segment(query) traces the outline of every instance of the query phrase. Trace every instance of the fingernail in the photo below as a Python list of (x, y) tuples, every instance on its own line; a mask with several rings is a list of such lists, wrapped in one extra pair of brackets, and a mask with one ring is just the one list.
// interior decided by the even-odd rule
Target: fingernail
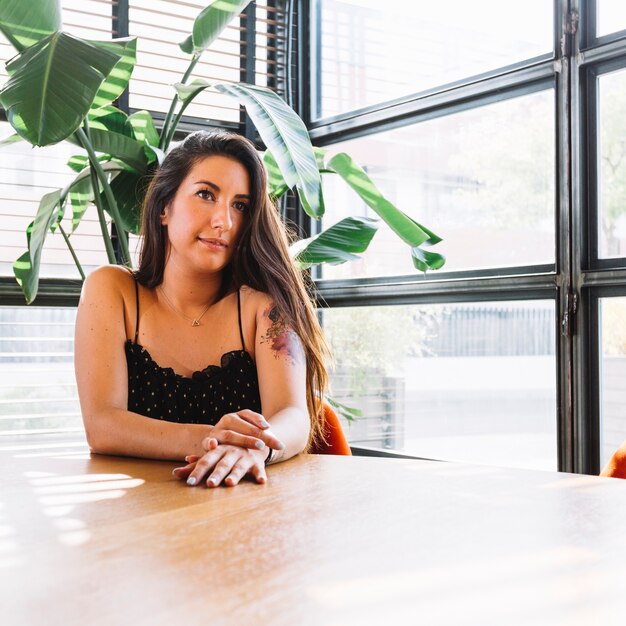
[(256, 441), (255, 443), (255, 447), (260, 450), (264, 449), (265, 445), (264, 442), (260, 441)]
[(266, 428), (270, 426), (269, 422), (268, 422), (264, 419), (261, 420), (261, 425)]
[(197, 483), (197, 479), (195, 477), (191, 476), (187, 479), (187, 484), (191, 486), (193, 486)]
[(177, 471), (182, 468), (175, 468), (172, 470), (172, 474), (177, 477)]
[(212, 477), (210, 478), (209, 478), (208, 482), (214, 486), (217, 485), (217, 479), (213, 477)]
[(278, 444), (279, 442), (278, 448), (276, 449), (280, 450), (283, 450), (285, 448), (285, 444), (284, 443), (279, 441)]

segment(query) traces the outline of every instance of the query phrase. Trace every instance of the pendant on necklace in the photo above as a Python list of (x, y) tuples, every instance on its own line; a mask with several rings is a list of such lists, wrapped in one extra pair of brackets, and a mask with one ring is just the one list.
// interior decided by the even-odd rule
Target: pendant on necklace
[(193, 319), (191, 326), (200, 326), (200, 323), (198, 319)]

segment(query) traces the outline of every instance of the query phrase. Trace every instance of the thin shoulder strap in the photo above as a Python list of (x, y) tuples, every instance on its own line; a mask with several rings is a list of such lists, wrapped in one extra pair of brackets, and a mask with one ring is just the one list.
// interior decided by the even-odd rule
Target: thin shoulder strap
[(138, 283), (136, 278), (134, 274), (132, 274), (135, 283), (136, 303), (136, 327), (135, 332), (134, 343), (137, 344), (138, 337), (139, 321), (139, 298)]
[(243, 333), (242, 329), (241, 312), (240, 291), (238, 288), (237, 293), (238, 318), (239, 329), (241, 341), (242, 348), (245, 352), (245, 345)]

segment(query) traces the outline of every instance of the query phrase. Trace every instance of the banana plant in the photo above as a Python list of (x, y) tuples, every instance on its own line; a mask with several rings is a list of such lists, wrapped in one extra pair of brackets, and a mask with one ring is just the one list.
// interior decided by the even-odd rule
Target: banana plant
[[(128, 115), (112, 104), (128, 86), (136, 60), (136, 38), (93, 41), (73, 36), (62, 30), (60, 0), (38, 0), (36, 8), (22, 0), (0, 0), (0, 29), (18, 53), (6, 63), (9, 78), (0, 92), (0, 101), (16, 134), (2, 143), (24, 140), (38, 147), (68, 141), (84, 149), (87, 155), (73, 156), (67, 164), (77, 175), (67, 187), (48, 193), (41, 199), (35, 218), (26, 230), (27, 250), (14, 264), (14, 274), (29, 304), (37, 295), (41, 254), (47, 233), (60, 231), (83, 278), (84, 272), (70, 241), (90, 203), (96, 207), (104, 244), (110, 264), (117, 261), (109, 230), (112, 222), (119, 236), (122, 263), (131, 266), (126, 233), (138, 233), (144, 183), (157, 167), (169, 148), (184, 111), (198, 94), (207, 88), (234, 98), (248, 113), (266, 147), (264, 158), (269, 177), (271, 193), (276, 200), (292, 188), (306, 213), (318, 221), (324, 216), (322, 175), (339, 175), (356, 193), (408, 246), (417, 270), (439, 269), (445, 261), (440, 254), (423, 249), (440, 241), (438, 237), (389, 202), (357, 163), (344, 153), (327, 160), (326, 151), (313, 148), (304, 122), (278, 95), (268, 89), (248, 84), (192, 80), (192, 73), (201, 56), (225, 28), (249, 4), (250, 0), (215, 0), (200, 12), (188, 37), (179, 44), (182, 53), (190, 56), (188, 67), (174, 91), (171, 106), (159, 130), (147, 110)], [(303, 268), (322, 263), (342, 263), (358, 257), (367, 248), (379, 225), (377, 218), (348, 217), (313, 237), (296, 242), (292, 248), (293, 257)]]

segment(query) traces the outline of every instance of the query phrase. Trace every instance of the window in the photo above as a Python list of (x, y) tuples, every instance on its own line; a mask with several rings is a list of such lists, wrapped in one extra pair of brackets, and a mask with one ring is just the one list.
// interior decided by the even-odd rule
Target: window
[(617, 31), (626, 29), (626, 8), (621, 0), (597, 0), (597, 36), (601, 37)]
[(598, 168), (599, 172), (598, 204), (599, 210), (598, 220), (599, 254), (601, 258), (626, 256), (626, 207), (623, 202), (626, 195), (626, 121), (623, 116), (626, 109), (626, 69), (600, 75), (597, 81), (599, 101), (599, 123), (600, 127)]
[[(446, 270), (459, 270), (555, 263), (555, 201), (554, 90), (550, 88), (382, 132), (329, 146), (330, 152), (346, 151), (362, 165), (389, 199), (415, 219), (433, 228), (444, 240), (440, 247), (447, 256)], [(397, 237), (384, 225), (361, 262), (323, 268), (324, 278), (338, 278), (408, 274), (413, 272), (410, 254), (401, 246), (394, 245)], [(372, 217), (377, 217), (365, 207), (357, 209), (353, 192), (338, 177), (326, 176), (325, 192), (329, 200), (324, 223), (330, 225), (355, 210)]]
[(551, 53), (552, 45), (552, 8), (550, 3), (539, 0), (525, 1), (523, 11), (516, 11), (513, 18), (510, 6), (496, 0), (469, 2), (462, 0), (448, 0), (444, 2), (430, 2), (402, 3), (401, 12), (394, 3), (384, 4), (373, 0), (314, 0), (314, 46), (312, 57), (318, 61), (311, 79), (317, 82), (313, 105), (314, 119), (340, 115), (386, 101), (439, 87), (456, 81)]
[[(352, 445), (398, 450), (422, 457), (555, 470), (557, 465), (556, 412), (555, 307), (554, 301), (518, 301), (334, 308), (324, 312), (324, 321), (336, 360), (336, 367), (332, 381), (334, 397), (342, 403), (360, 409), (364, 416), (347, 425), (346, 431)], [(398, 342), (398, 329), (402, 329), (402, 340)]]
[[(174, 92), (173, 85), (180, 81), (192, 57), (181, 52), (179, 45), (191, 32), (194, 19), (207, 4), (203, 1), (186, 2), (182, 3), (163, 0), (129, 0), (129, 34), (138, 38), (137, 62), (130, 87), (129, 106), (137, 110), (145, 109), (166, 114)], [(194, 71), (193, 77), (209, 81), (238, 81), (240, 76), (240, 48), (241, 26), (236, 18), (202, 57)], [(187, 116), (205, 119), (221, 120), (234, 123), (239, 122), (239, 108), (236, 102), (226, 96), (207, 90), (198, 96), (185, 112)]]
[(626, 326), (623, 322), (626, 318), (626, 297), (608, 297), (600, 299), (600, 336), (601, 340), (600, 383), (601, 412), (600, 455), (601, 467), (606, 464), (614, 452), (626, 439), (626, 387), (624, 383), (626, 379)]
[(82, 422), (74, 378), (73, 359), (74, 324), (76, 312), (74, 308), (48, 307), (0, 307), (0, 434), (44, 433), (51, 431), (82, 431)]
[[(423, 456), (597, 473), (607, 456), (626, 438), (618, 366), (622, 353), (619, 330), (626, 290), (626, 224), (622, 208), (626, 200), (626, 171), (623, 162), (626, 110), (626, 14), (620, 1), (524, 2), (511, 20), (510, 6), (484, 0), (464, 4), (451, 0), (404, 8), (401, 16), (377, 2), (316, 0), (311, 13), (313, 27), (309, 126), (316, 143), (331, 152), (346, 151), (356, 158), (391, 201), (444, 238), (436, 248), (448, 257), (443, 269), (423, 276), (411, 268), (408, 250), (382, 225), (369, 251), (355, 264), (319, 269), (316, 284), (327, 305), (323, 318), (338, 355), (335, 386), (347, 405), (388, 401), (392, 410), (367, 411), (346, 430), (355, 445), (389, 448)], [(335, 178), (326, 177), (326, 226), (349, 214), (368, 212)], [(358, 350), (354, 335), (367, 343)]]

